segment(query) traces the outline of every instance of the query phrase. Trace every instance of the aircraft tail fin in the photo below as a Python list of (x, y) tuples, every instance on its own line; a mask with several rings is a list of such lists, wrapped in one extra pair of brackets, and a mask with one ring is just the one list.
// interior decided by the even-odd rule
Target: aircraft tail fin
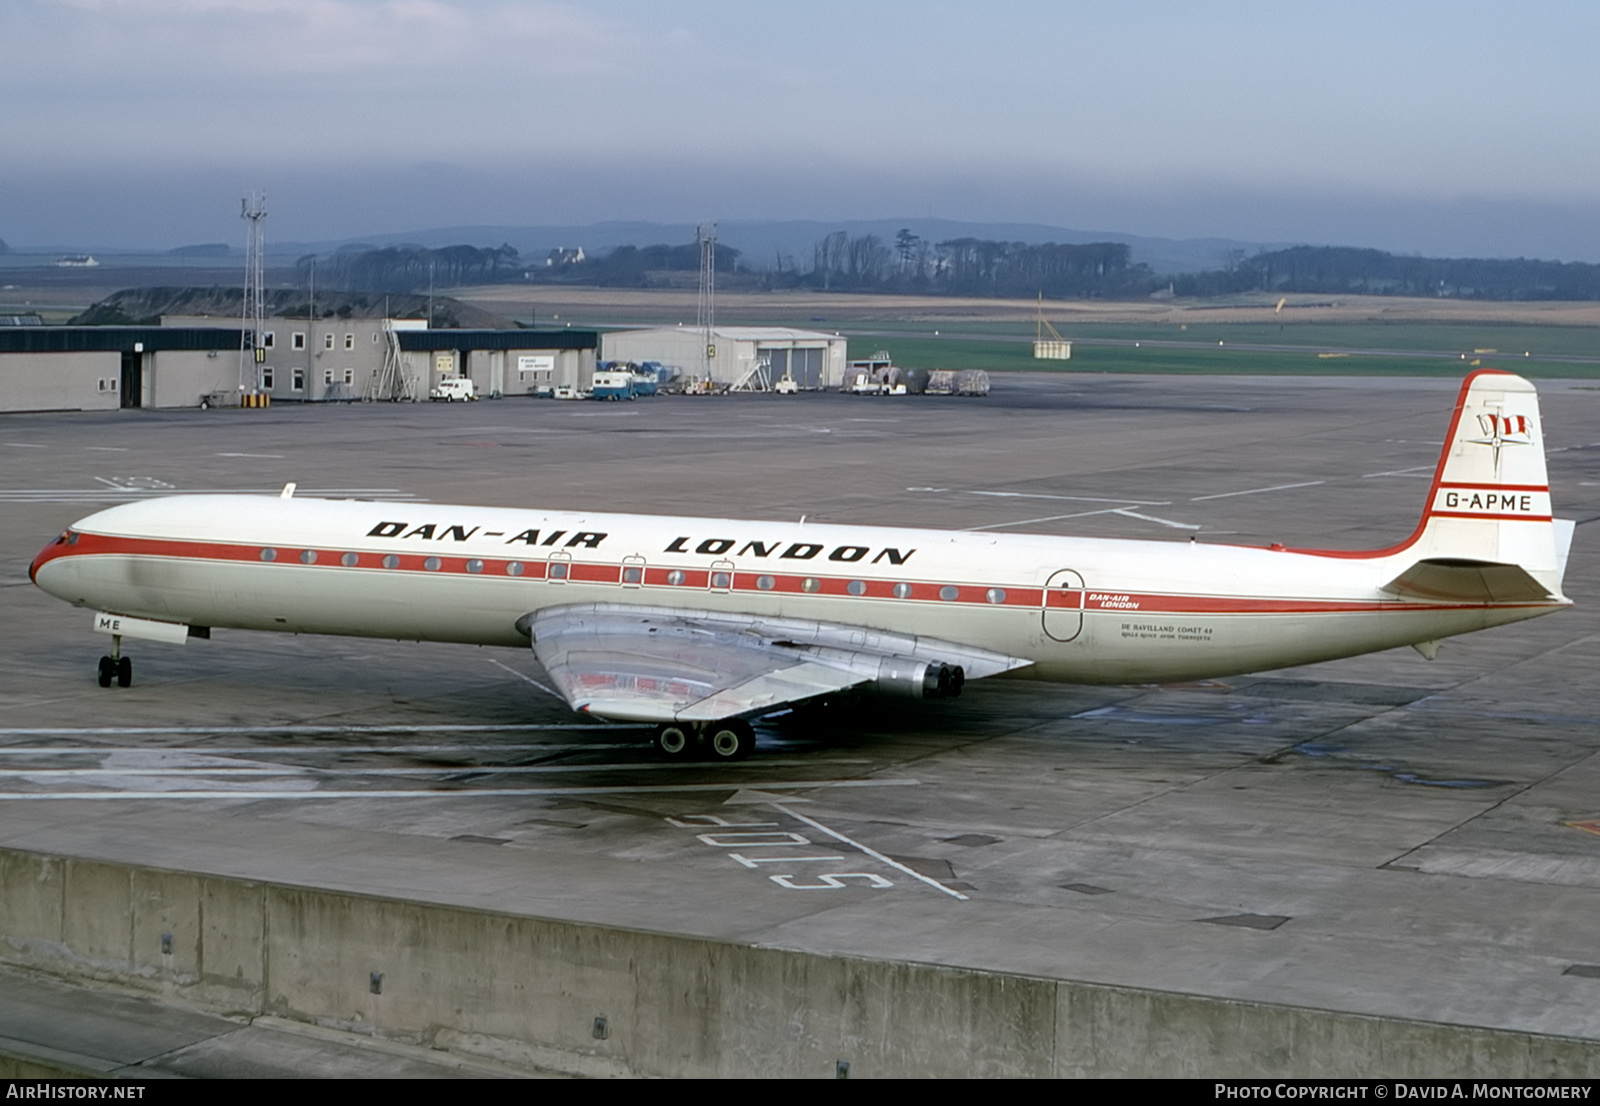
[(1558, 599), (1574, 524), (1553, 518), (1538, 400), (1534, 386), (1522, 377), (1495, 369), (1475, 372), (1464, 381), (1424, 511), (1422, 525), (1410, 549), (1419, 562), (1391, 584), (1391, 590), (1482, 593), (1490, 602), (1525, 597), (1536, 588)]

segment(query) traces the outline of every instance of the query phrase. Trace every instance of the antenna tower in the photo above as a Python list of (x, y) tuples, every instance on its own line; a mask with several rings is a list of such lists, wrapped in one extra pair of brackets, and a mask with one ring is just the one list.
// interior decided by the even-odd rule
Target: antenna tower
[[(1068, 360), (1071, 356), (1071, 342), (1063, 338), (1057, 330), (1044, 316), (1041, 290), (1039, 295), (1034, 354), (1035, 359), (1053, 359)], [(1046, 338), (1046, 332), (1050, 337)]]
[[(246, 274), (242, 310), (239, 370), (239, 389), (241, 393), (260, 391), (260, 366), (265, 362), (264, 308), (264, 222), (267, 215), (264, 191), (257, 191), (241, 200), (241, 217), (249, 223)], [(249, 374), (248, 385), (246, 381), (247, 365)]]
[(715, 263), (716, 223), (702, 223), (697, 229), (697, 242), (700, 248), (700, 273), (697, 306), (697, 325), (702, 337), (702, 363), (705, 379), (709, 382), (712, 378), (713, 360), (716, 354), (715, 337)]

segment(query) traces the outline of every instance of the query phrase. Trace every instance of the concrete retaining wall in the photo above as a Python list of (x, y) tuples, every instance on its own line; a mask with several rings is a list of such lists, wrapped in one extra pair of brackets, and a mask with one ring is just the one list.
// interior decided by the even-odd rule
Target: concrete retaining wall
[(226, 1012), (278, 1015), (521, 1064), (596, 1075), (834, 1077), (838, 1060), (849, 1062), (851, 1076), (1576, 1077), (1600, 1077), (1600, 1042), (1295, 1008), (905, 963), (871, 961), (159, 870), (0, 849), (0, 960), (77, 979), (111, 982)]

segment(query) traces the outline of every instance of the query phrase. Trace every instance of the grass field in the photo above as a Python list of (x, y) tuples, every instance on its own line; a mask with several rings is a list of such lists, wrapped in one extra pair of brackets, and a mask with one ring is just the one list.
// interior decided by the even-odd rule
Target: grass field
[(1587, 327), (1397, 323), (1297, 324), (1089, 324), (1063, 329), (1064, 336), (1075, 340), (1070, 362), (1039, 361), (1032, 358), (1033, 325), (990, 322), (940, 324), (937, 336), (928, 324), (859, 323), (844, 328), (852, 358), (887, 349), (896, 363), (912, 367), (1017, 371), (1279, 374), (1296, 375), (1456, 375), (1473, 366), (1508, 368), (1532, 377), (1600, 378), (1600, 330)]
[[(927, 368), (1119, 373), (1457, 376), (1477, 363), (1541, 377), (1600, 378), (1600, 304), (1573, 302), (1524, 303), (1347, 296), (1289, 296), (1280, 315), (1276, 296), (1263, 293), (1198, 301), (1046, 301), (1044, 312), (1074, 345), (1070, 362), (1036, 361), (1032, 356), (1037, 301), (793, 291), (765, 293), (733, 292), (718, 297), (718, 320), (725, 325), (775, 325), (844, 333), (852, 358), (887, 349), (898, 365)], [(613, 289), (515, 284), (452, 290), (467, 303), (520, 320), (535, 312), (541, 325), (604, 327), (693, 323), (697, 303), (694, 289)], [(60, 269), (34, 261), (31, 268), (0, 264), (0, 312), (36, 311), (55, 324), (117, 287), (200, 280), (226, 284), (233, 271), (108, 265), (94, 270)]]

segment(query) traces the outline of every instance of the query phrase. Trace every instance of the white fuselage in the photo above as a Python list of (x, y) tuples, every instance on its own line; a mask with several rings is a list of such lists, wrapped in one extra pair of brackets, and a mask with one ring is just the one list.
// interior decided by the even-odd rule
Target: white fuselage
[(1563, 598), (1515, 602), (1418, 601), (1381, 590), (1417, 559), (1403, 546), (1375, 553), (1334, 554), (1202, 544), (611, 514), (582, 514), (463, 506), (242, 496), (192, 496), (133, 503), (90, 515), (36, 558), (32, 570), (39, 587), (73, 604), (127, 616), (200, 626), (518, 646), (528, 644), (516, 622), (533, 611), (565, 604), (614, 603), (807, 619), (958, 641), (1034, 662), (1016, 674), (1064, 682), (1161, 682), (1278, 668), (1417, 643), (1537, 616), (1568, 604)]

